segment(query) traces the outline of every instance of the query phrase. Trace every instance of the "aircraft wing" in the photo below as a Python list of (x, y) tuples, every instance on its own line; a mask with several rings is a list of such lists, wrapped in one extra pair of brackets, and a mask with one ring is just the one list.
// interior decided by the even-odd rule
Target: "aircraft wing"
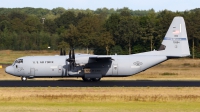
[(91, 56), (93, 57), (89, 57), (89, 59), (106, 59), (104, 60), (108, 59), (112, 60), (112, 57), (106, 56)]
[(88, 63), (109, 63), (113, 60), (112, 57), (106, 56), (92, 56), (90, 57), (89, 58)]
[(111, 58), (113, 57), (107, 56), (101, 56), (95, 55), (91, 55), (89, 56), (85, 56), (77, 57), (76, 59), (76, 63), (80, 65), (84, 65), (89, 63), (100, 62), (108, 62), (114, 59)]

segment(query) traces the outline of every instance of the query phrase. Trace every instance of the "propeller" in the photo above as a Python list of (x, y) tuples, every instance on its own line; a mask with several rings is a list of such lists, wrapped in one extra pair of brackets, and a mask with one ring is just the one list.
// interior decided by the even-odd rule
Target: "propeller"
[(62, 56), (63, 55), (62, 51), (62, 47), (60, 50), (60, 55)]
[(70, 71), (72, 67), (74, 68), (76, 64), (75, 61), (75, 56), (74, 49), (71, 50), (70, 48), (69, 54), (69, 58), (65, 61), (68, 61), (70, 64)]
[(75, 65), (75, 55), (74, 50), (73, 48), (72, 55), (73, 63), (72, 64), (74, 68)]
[(62, 56), (66, 55), (66, 51), (64, 49), (63, 51), (61, 47), (60, 52), (60, 56)]
[(64, 55), (66, 55), (66, 51), (64, 49), (63, 54)]

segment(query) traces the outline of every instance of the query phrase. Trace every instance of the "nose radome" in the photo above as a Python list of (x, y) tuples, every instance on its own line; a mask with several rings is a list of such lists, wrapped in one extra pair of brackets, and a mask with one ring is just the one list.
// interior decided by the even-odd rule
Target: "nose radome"
[(5, 72), (9, 74), (14, 74), (14, 68), (12, 66), (8, 66), (7, 68), (6, 66)]

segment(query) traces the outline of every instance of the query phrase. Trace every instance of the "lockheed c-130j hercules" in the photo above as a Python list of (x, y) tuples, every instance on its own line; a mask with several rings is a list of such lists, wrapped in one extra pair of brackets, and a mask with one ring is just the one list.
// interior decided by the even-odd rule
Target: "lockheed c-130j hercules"
[(20, 77), (23, 82), (28, 78), (61, 77), (81, 77), (85, 81), (99, 81), (103, 77), (121, 77), (130, 76), (136, 74), (154, 66), (171, 58), (178, 58), (183, 57), (190, 56), (190, 54), (187, 35), (185, 23), (183, 17), (175, 17), (172, 22), (165, 36), (159, 49), (157, 50), (146, 52), (136, 54), (126, 55), (101, 55), (79, 54), (74, 54), (74, 50), (70, 50), (69, 55), (65, 55), (61, 50), (61, 56), (28, 56), (19, 58), (10, 66), (6, 67), (5, 72), (12, 75)]

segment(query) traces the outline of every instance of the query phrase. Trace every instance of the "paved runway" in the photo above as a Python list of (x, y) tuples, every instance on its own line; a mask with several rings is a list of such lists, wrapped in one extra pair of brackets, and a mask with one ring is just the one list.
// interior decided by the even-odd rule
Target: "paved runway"
[(200, 87), (200, 80), (198, 81), (177, 81), (165, 81), (147, 80), (127, 80), (129, 81), (123, 80), (114, 81), (112, 80), (103, 80), (99, 82), (84, 82), (80, 80), (61, 80), (53, 81), (35, 80), (30, 80), (22, 82), (23, 81), (10, 80), (6, 81), (0, 80), (0, 87)]

